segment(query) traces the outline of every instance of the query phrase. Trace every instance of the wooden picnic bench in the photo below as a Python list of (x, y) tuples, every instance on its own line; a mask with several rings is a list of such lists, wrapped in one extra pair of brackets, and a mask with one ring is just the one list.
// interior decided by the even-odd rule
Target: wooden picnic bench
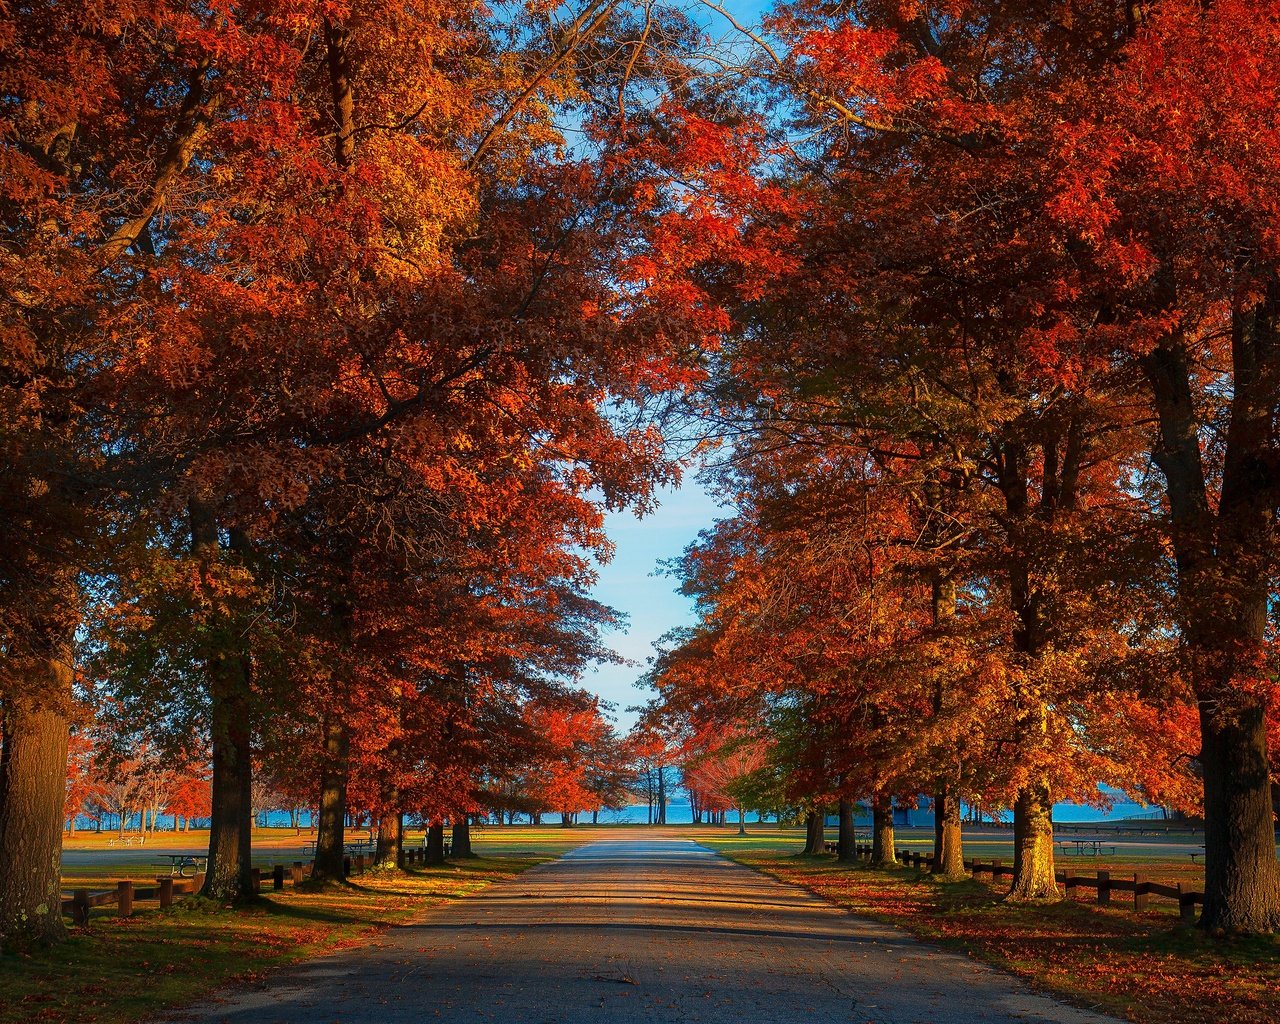
[(145, 841), (145, 836), (141, 835), (134, 836), (128, 835), (123, 836), (114, 837), (107, 840), (107, 847), (144, 845)]
[[(208, 855), (179, 853), (181, 854), (166, 854), (160, 855), (168, 860), (170, 877), (190, 878), (207, 870)], [(167, 866), (161, 862), (160, 867)]]
[(1102, 855), (1103, 847), (1108, 845), (1113, 856), (1117, 847), (1104, 836), (1086, 836), (1084, 837), (1069, 837), (1057, 840), (1064, 855), (1073, 852), (1077, 855), (1088, 855), (1098, 856)]

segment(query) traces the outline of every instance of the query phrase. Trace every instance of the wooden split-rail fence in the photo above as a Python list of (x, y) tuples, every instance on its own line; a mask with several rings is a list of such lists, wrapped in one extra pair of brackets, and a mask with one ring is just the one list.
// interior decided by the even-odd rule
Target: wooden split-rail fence
[[(204, 881), (204, 872), (198, 872), (192, 877), (157, 877), (155, 885), (138, 885), (130, 880), (118, 881), (114, 889), (91, 891), (83, 888), (74, 890), (70, 897), (62, 899), (62, 913), (78, 925), (87, 925), (91, 908), (116, 905), (119, 917), (126, 918), (133, 914), (135, 901), (157, 901), (161, 910), (170, 908), (180, 897), (199, 893)], [(251, 869), (253, 891), (261, 894), (265, 882), (269, 880), (273, 892), (284, 890), (286, 875), (295, 889), (313, 872), (314, 860), (275, 864), (265, 869), (257, 867)], [(344, 858), (344, 876), (363, 873), (372, 866), (372, 856), (357, 853)], [(425, 862), (425, 850), (417, 847), (406, 847), (403, 852), (406, 867)]]
[[(1133, 909), (1139, 911), (1147, 909), (1153, 896), (1177, 901), (1181, 918), (1194, 920), (1197, 906), (1204, 903), (1204, 892), (1193, 890), (1183, 883), (1169, 885), (1151, 881), (1138, 872), (1131, 878), (1113, 877), (1109, 871), (1100, 870), (1094, 876), (1074, 874), (1059, 869), (1055, 874), (1056, 881), (1065, 888), (1066, 897), (1076, 899), (1080, 890), (1095, 890), (1098, 904), (1112, 904), (1112, 893), (1132, 893)], [(977, 879), (987, 878), (993, 882), (1001, 878), (1013, 878), (1014, 869), (997, 858), (988, 861), (964, 860), (964, 866)], [(930, 854), (900, 849), (896, 851), (896, 860), (918, 870), (932, 868), (934, 857)], [(862, 860), (871, 860), (872, 844), (858, 843), (855, 847), (855, 856)], [(826, 852), (838, 853), (838, 843), (826, 842)]]

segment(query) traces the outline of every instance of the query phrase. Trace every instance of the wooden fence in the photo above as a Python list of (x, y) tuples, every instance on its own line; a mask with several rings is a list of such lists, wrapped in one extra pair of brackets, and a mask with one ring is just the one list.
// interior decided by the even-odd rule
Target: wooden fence
[[(118, 881), (114, 889), (94, 891), (82, 888), (74, 890), (70, 897), (62, 899), (62, 913), (78, 925), (87, 925), (90, 911), (94, 907), (116, 905), (119, 917), (131, 917), (135, 901), (157, 901), (161, 910), (171, 907), (178, 897), (198, 893), (204, 882), (204, 872), (198, 872), (191, 878), (157, 876), (155, 885), (140, 886), (130, 880)], [(264, 881), (269, 881), (274, 892), (284, 890), (286, 875), (294, 889), (313, 873), (314, 860), (275, 864), (266, 869), (255, 867), (251, 869), (252, 888), (255, 893), (262, 893)], [(372, 859), (361, 852), (344, 858), (344, 876), (364, 873), (367, 867), (372, 867)], [(408, 866), (425, 863), (425, 849), (411, 846), (403, 850), (404, 864)]]
[[(1055, 874), (1056, 881), (1063, 886), (1068, 898), (1077, 898), (1080, 889), (1095, 890), (1098, 904), (1111, 904), (1113, 892), (1132, 893), (1133, 909), (1139, 911), (1147, 909), (1153, 896), (1177, 901), (1181, 917), (1188, 920), (1195, 919), (1195, 907), (1204, 903), (1204, 892), (1192, 890), (1183, 883), (1173, 886), (1151, 881), (1138, 872), (1131, 878), (1112, 877), (1110, 871), (1099, 871), (1093, 876), (1073, 874), (1059, 869)], [(986, 877), (993, 881), (1014, 876), (1013, 866), (1004, 864), (999, 858), (987, 861), (965, 860), (963, 865), (977, 880)], [(898, 861), (919, 870), (932, 868), (934, 855), (901, 849), (895, 852)], [(858, 842), (855, 846), (855, 857), (868, 861), (872, 855), (872, 845)], [(838, 844), (829, 842), (824, 845), (828, 852), (838, 852)]]

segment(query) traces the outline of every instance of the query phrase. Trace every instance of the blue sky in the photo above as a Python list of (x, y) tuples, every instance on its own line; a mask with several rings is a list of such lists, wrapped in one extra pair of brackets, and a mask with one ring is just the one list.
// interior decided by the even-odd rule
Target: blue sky
[(663, 490), (657, 511), (639, 521), (631, 512), (613, 513), (607, 519), (608, 532), (616, 547), (615, 559), (600, 568), (600, 577), (593, 596), (629, 616), (628, 630), (608, 636), (609, 645), (636, 665), (604, 665), (586, 673), (582, 684), (616, 705), (620, 727), (625, 730), (635, 719), (624, 710), (648, 698), (634, 686), (653, 651), (652, 644), (672, 627), (693, 622), (690, 602), (675, 592), (677, 582), (669, 576), (655, 574), (659, 562), (677, 555), (723, 512), (691, 475), (678, 490)]

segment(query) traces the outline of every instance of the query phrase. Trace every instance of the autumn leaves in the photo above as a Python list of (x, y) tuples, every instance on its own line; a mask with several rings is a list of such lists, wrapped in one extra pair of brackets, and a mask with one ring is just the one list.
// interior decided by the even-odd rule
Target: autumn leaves
[(1280, 458), (1280, 287), (1276, 282), (1275, 13), (1238, 0), (1213, 4), (790, 4), (714, 53), (688, 12), (593, 2), (557, 21), (544, 4), (498, 14), (468, 2), (342, 5), (261, 0), (225, 9), (173, 0), (135, 7), (34, 5), (4, 16), (0, 150), (0, 409), (1, 860), (33, 867), (0, 876), (0, 936), (56, 937), (57, 840), (68, 732), (94, 708), (182, 758), (212, 750), (214, 838), (208, 893), (229, 899), (247, 890), (250, 775), (270, 761), (323, 807), (320, 874), (338, 871), (343, 819), (354, 801), (380, 815), (462, 816), (545, 753), (554, 713), (593, 734), (591, 703), (566, 682), (595, 657), (612, 614), (588, 596), (606, 508), (647, 502), (655, 483), (675, 476), (657, 411), (701, 416), (698, 436), (725, 440), (722, 481), (738, 512), (691, 551), (681, 570), (704, 621), (656, 667), (671, 717), (706, 749), (761, 725), (806, 800), (928, 791), (1015, 808), (1019, 896), (1052, 896), (1049, 805), (1102, 779), (1191, 810), (1204, 783), (1208, 925), (1271, 930), (1280, 914), (1266, 739), (1276, 671), (1270, 619)]
[[(716, 253), (722, 299), (737, 323), (716, 366), (713, 407), (733, 428), (720, 479), (737, 512), (688, 551), (679, 574), (703, 612), (700, 627), (664, 653), (656, 675), (673, 721), (706, 748), (725, 730), (754, 729), (773, 742), (786, 799), (815, 806), (861, 797), (935, 795), (1014, 811), (1016, 897), (1053, 898), (1051, 803), (1091, 797), (1099, 780), (1206, 817), (1206, 927), (1266, 932), (1280, 926), (1280, 875), (1275, 852), (1274, 757), (1265, 736), (1276, 720), (1273, 602), (1280, 484), (1280, 289), (1275, 237), (1277, 79), (1261, 70), (1280, 33), (1274, 10), (1255, 4), (866, 4), (838, 8), (801, 1), (782, 7), (759, 43), (761, 74), (787, 101), (774, 109), (791, 131), (733, 206), (747, 211), (736, 244)], [(760, 264), (774, 269), (764, 290), (740, 287)]]
[(316, 877), (340, 878), (344, 822), (354, 810), (382, 818), (386, 836), (406, 811), (437, 824), (499, 805), (511, 779), (559, 806), (579, 802), (587, 749), (605, 758), (609, 736), (594, 700), (571, 685), (582, 666), (606, 654), (599, 636), (615, 615), (589, 598), (593, 559), (607, 555), (603, 510), (646, 500), (653, 484), (673, 474), (655, 429), (614, 416), (690, 374), (705, 331), (674, 301), (648, 295), (626, 263), (642, 255), (661, 208), (661, 148), (624, 161), (593, 147), (572, 155), (556, 117), (607, 96), (604, 119), (662, 83), (628, 13), (577, 37), (569, 50), (542, 8), (493, 15), (472, 2), (395, 5), (260, 2), (216, 8), (178, 1), (129, 7), (36, 5), (4, 16), (3, 364), (4, 542), (0, 576), (4, 764), (0, 771), (0, 857), (7, 867), (0, 882), (0, 940), (19, 942), (59, 936), (57, 849), (68, 729), (94, 728), (122, 749), (212, 761), (212, 834), (206, 895), (229, 900), (248, 894), (252, 774), (265, 769), (302, 805), (320, 808)]

